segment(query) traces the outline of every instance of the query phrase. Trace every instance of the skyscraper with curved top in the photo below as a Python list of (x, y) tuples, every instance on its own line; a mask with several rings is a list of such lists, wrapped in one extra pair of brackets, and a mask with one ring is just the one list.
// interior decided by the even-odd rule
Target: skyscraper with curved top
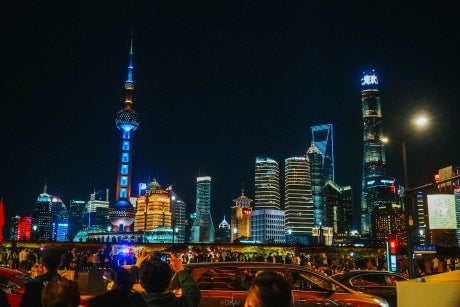
[(361, 233), (364, 235), (371, 234), (372, 230), (372, 225), (371, 218), (373, 209), (379, 205), (384, 201), (383, 195), (388, 188), (393, 184), (392, 178), (386, 176), (386, 163), (383, 136), (381, 102), (378, 84), (378, 78), (374, 69), (373, 71), (363, 73), (361, 81), (362, 90), (361, 94), (363, 125), (363, 146), (362, 188), (361, 205)]
[(138, 114), (132, 109), (134, 85), (133, 78), (133, 40), (131, 37), (131, 42), (129, 56), (128, 77), (125, 83), (125, 97), (124, 106), (117, 114), (115, 121), (116, 126), (122, 133), (120, 160), (118, 170), (116, 194), (117, 199), (115, 203), (109, 207), (109, 219), (113, 226), (113, 230), (117, 232), (132, 231), (131, 226), (134, 222), (135, 210), (130, 201), (132, 166), (132, 155), (133, 149), (132, 134), (139, 126), (140, 122), (138, 118)]

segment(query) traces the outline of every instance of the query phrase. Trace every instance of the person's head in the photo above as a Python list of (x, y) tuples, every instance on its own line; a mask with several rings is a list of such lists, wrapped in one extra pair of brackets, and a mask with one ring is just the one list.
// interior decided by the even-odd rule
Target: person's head
[(244, 307), (292, 307), (292, 293), (290, 284), (283, 276), (276, 272), (270, 271), (265, 271), (256, 275), (253, 284), (249, 290)]
[(113, 282), (112, 290), (124, 291), (128, 292), (131, 290), (134, 283), (133, 277), (130, 274), (125, 268), (121, 267), (115, 267), (110, 270), (110, 277)]
[(42, 290), (41, 302), (43, 307), (75, 307), (79, 306), (80, 302), (80, 293), (78, 283), (74, 281), (63, 278), (57, 278), (48, 282)]
[(62, 251), (59, 250), (53, 247), (47, 247), (43, 252), (42, 256), (41, 261), (43, 265), (47, 271), (57, 271), (58, 268), (61, 262)]
[(141, 286), (149, 293), (160, 293), (165, 292), (168, 288), (170, 284), (173, 274), (173, 272), (168, 263), (167, 263), (162, 260), (161, 253), (154, 253), (147, 260), (143, 261), (140, 267), (139, 272), (139, 277)]

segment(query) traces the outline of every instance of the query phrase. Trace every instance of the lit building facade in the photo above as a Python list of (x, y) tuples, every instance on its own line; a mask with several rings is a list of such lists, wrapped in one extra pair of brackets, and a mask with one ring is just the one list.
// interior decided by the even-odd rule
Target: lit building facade
[(460, 187), (457, 186), (454, 190), (455, 206), (455, 211), (457, 227), (456, 230), (457, 243), (457, 247), (460, 247)]
[(326, 125), (311, 126), (312, 137), (312, 141), (321, 153), (323, 161), (322, 161), (324, 176), (325, 181), (330, 180), (335, 181), (334, 155), (333, 130), (333, 124), (324, 124)]
[(264, 243), (269, 244), (278, 243), (283, 244), (286, 242), (285, 219), (285, 214), (284, 210), (264, 209), (256, 209), (252, 211), (251, 220), (251, 238), (253, 242), (260, 243)]
[(191, 236), (190, 243), (214, 243), (215, 239), (215, 231), (212, 219), (210, 210), (211, 206), (211, 176), (201, 176), (197, 178), (196, 201), (196, 214), (191, 230)]
[(138, 114), (132, 109), (134, 85), (133, 78), (133, 41), (131, 38), (131, 45), (129, 55), (128, 77), (125, 83), (125, 97), (124, 106), (117, 114), (115, 121), (116, 126), (122, 133), (121, 147), (116, 189), (116, 195), (117, 199), (115, 203), (109, 207), (108, 214), (114, 232), (127, 232), (132, 231), (132, 225), (134, 221), (135, 213), (135, 209), (130, 201), (131, 192), (132, 159), (133, 147), (132, 134), (139, 126), (140, 122), (138, 118)]
[(52, 241), (59, 242), (64, 242), (68, 241), (69, 217), (67, 208), (63, 201), (58, 197), (54, 196), (51, 198), (52, 228)]
[(51, 196), (47, 192), (47, 186), (45, 183), (44, 192), (39, 195), (37, 199), (35, 209), (33, 212), (32, 217), (33, 229), (35, 229), (34, 237), (39, 241), (51, 241), (52, 237), (52, 227)]
[(331, 180), (327, 180), (323, 190), (323, 192), (326, 220), (325, 225), (333, 230), (332, 231), (333, 239), (337, 242), (341, 241), (345, 242), (350, 235), (353, 224), (353, 213), (352, 190), (350, 186), (340, 186)]
[(32, 236), (32, 216), (28, 215), (24, 215), (22, 216), (17, 216), (17, 228), (15, 241), (28, 241), (33, 239)]
[(313, 205), (313, 217), (315, 226), (321, 226), (325, 221), (325, 213), (322, 193), (325, 182), (324, 178), (323, 163), (322, 165), (323, 158), (321, 153), (314, 143), (313, 141), (307, 151), (307, 156), (309, 164), (310, 169), (311, 183), (311, 190)]
[[(377, 226), (378, 221), (374, 218), (371, 211), (377, 208), (381, 211), (385, 210), (386, 207), (389, 210), (388, 215), (393, 214), (393, 204), (398, 203), (399, 205), (399, 198), (394, 185), (395, 180), (392, 177), (382, 176), (379, 177), (375, 176), (370, 178), (366, 183), (366, 198), (368, 203), (372, 204), (371, 209), (370, 221), (371, 229), (369, 230), (368, 237), (372, 239), (380, 240), (382, 236), (380, 226)], [(389, 232), (395, 235), (400, 231), (398, 226), (393, 229)], [(387, 224), (392, 227), (398, 225), (394, 223)], [(380, 212), (379, 215), (375, 215), (376, 217), (382, 215)]]
[(12, 217), (11, 217), (10, 221), (9, 232), (9, 240), (12, 241), (17, 241), (18, 235), (18, 225), (20, 217), (21, 216), (17, 215)]
[(230, 239), (231, 235), (231, 228), (230, 224), (226, 221), (225, 215), (224, 217), (221, 223), (220, 223), (216, 232), (215, 238), (215, 242), (218, 243), (231, 243)]
[(86, 207), (83, 220), (83, 224), (85, 228), (103, 231), (108, 230), (106, 229), (112, 225), (109, 219), (109, 204), (110, 206), (109, 197), (109, 191), (108, 189), (104, 195), (102, 192), (97, 193), (95, 192), (90, 195), (90, 199), (86, 203)]
[(231, 233), (230, 242), (234, 242), (238, 240), (249, 240), (251, 237), (251, 214), (252, 212), (251, 203), (253, 200), (244, 195), (244, 191), (243, 190), (241, 196), (233, 200), (235, 204), (231, 209), (231, 223), (230, 225), (231, 229)]
[(257, 157), (255, 164), (255, 204), (254, 202), (255, 209), (269, 209), (280, 210), (280, 198), (279, 175), (279, 167), (278, 163), (274, 160), (269, 158), (265, 158)]
[(135, 216), (134, 231), (151, 231), (158, 227), (166, 227), (171, 228), (172, 224), (171, 201), (168, 191), (162, 188), (155, 178), (148, 185), (145, 194), (142, 196), (138, 197), (136, 205), (136, 212)]
[(391, 236), (396, 236), (399, 242), (407, 242), (406, 225), (406, 217), (403, 211), (401, 204), (391, 203), (382, 203), (374, 207), (371, 215), (372, 224), (373, 230), (372, 228), (373, 238), (377, 240), (375, 242), (383, 244)]
[(83, 221), (85, 213), (86, 206), (86, 202), (82, 200), (70, 200), (69, 205), (69, 225), (68, 236), (71, 241), (73, 240), (73, 239), (80, 230), (83, 229)]
[(186, 227), (188, 223), (188, 219), (186, 217), (186, 204), (176, 192), (172, 188), (170, 185), (167, 189), (170, 197), (171, 203), (172, 222), (173, 234), (173, 243), (186, 243)]
[(314, 225), (313, 210), (313, 203), (311, 187), (310, 165), (305, 157), (292, 157), (285, 159), (285, 223), (287, 232), (296, 239), (292, 238), (290, 239), (294, 241), (302, 241), (300, 237), (308, 238)]
[(423, 191), (417, 191), (416, 196), (416, 206), (415, 219), (416, 227), (418, 231), (416, 234), (417, 240), (414, 242), (418, 242), (420, 244), (426, 244), (427, 240), (428, 230), (427, 216), (428, 216), (426, 208), (426, 202)]
[(379, 187), (373, 184), (377, 179), (386, 176), (386, 162), (383, 137), (381, 101), (378, 86), (378, 80), (377, 75), (373, 69), (370, 73), (364, 72), (362, 76), (361, 83), (362, 90), (361, 95), (363, 126), (363, 151), (361, 209), (361, 235), (372, 235), (371, 215), (373, 209), (381, 204), (375, 195)]

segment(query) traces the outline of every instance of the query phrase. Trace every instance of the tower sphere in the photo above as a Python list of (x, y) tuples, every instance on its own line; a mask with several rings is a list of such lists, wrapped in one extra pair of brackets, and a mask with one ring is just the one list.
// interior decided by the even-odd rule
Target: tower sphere
[(121, 130), (121, 129), (126, 130), (136, 130), (139, 126), (140, 123), (137, 112), (131, 109), (121, 109), (117, 114), (115, 121), (116, 125), (117, 128)]

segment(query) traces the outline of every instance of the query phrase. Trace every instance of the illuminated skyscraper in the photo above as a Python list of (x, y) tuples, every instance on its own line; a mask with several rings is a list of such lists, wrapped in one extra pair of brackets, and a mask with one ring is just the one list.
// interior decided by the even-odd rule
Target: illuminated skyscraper
[(231, 235), (230, 242), (234, 242), (236, 240), (249, 240), (251, 236), (251, 214), (252, 212), (251, 203), (253, 200), (249, 198), (244, 195), (244, 190), (238, 198), (234, 199), (235, 205), (231, 209), (231, 222), (230, 226), (231, 230)]
[(271, 209), (280, 210), (280, 199), (279, 176), (279, 167), (278, 163), (274, 160), (269, 158), (263, 158), (257, 157), (255, 164), (255, 209)]
[(362, 180), (361, 213), (361, 233), (364, 235), (372, 234), (371, 216), (372, 210), (386, 201), (382, 201), (381, 195), (387, 194), (387, 190), (391, 189), (394, 180), (386, 176), (386, 160), (383, 140), (382, 115), (379, 89), (378, 88), (378, 79), (374, 69), (370, 73), (364, 72), (361, 81), (362, 90), (361, 95), (363, 123), (363, 142), (364, 146), (363, 155)]
[(321, 153), (323, 161), (322, 162), (323, 166), (324, 178), (325, 181), (330, 180), (335, 181), (334, 158), (333, 133), (333, 128), (332, 124), (324, 124), (326, 125), (313, 126), (311, 127), (312, 137), (312, 141)]
[(16, 216), (17, 220), (18, 220), (17, 225), (17, 231), (15, 240), (18, 241), (31, 240), (35, 239), (31, 237), (32, 229), (32, 217), (29, 215), (25, 215), (21, 216)]
[(110, 203), (109, 200), (109, 191), (108, 188), (105, 192), (101, 191), (95, 192), (90, 195), (90, 199), (86, 202), (86, 206), (84, 215), (83, 224), (86, 228), (96, 231), (106, 231), (107, 227), (111, 225), (111, 224), (108, 218), (109, 217), (108, 213)]
[(129, 55), (128, 77), (125, 83), (125, 94), (124, 108), (120, 110), (117, 114), (115, 121), (117, 128), (122, 131), (122, 136), (120, 158), (120, 162), (118, 172), (116, 193), (117, 201), (109, 207), (109, 219), (113, 226), (113, 231), (118, 232), (127, 232), (132, 230), (131, 226), (134, 221), (135, 209), (130, 201), (131, 187), (132, 161), (133, 144), (132, 139), (132, 134), (139, 126), (140, 122), (138, 118), (138, 114), (132, 109), (134, 85), (133, 78), (133, 41), (131, 38), (131, 45)]
[(52, 226), (52, 241), (62, 242), (66, 242), (68, 239), (67, 235), (69, 226), (69, 217), (67, 208), (63, 201), (59, 197), (53, 196), (51, 200)]
[(323, 160), (322, 154), (316, 146), (313, 141), (307, 151), (307, 157), (309, 162), (311, 178), (311, 191), (313, 203), (313, 211), (314, 225), (318, 227), (324, 225), (325, 217), (325, 213), (322, 193), (325, 182), (322, 162)]
[(174, 191), (172, 186), (168, 186), (166, 190), (168, 191), (171, 201), (172, 224), (173, 232), (174, 230), (173, 237), (173, 242), (180, 243), (185, 243), (186, 235), (186, 225), (188, 221), (186, 217), (186, 204), (176, 192)]
[(312, 227), (314, 226), (313, 209), (313, 203), (311, 187), (310, 167), (306, 157), (293, 157), (285, 159), (285, 219), (286, 229), (289, 234), (293, 236), (307, 238), (311, 233)]
[(35, 209), (33, 212), (32, 217), (33, 228), (35, 229), (34, 233), (34, 237), (39, 241), (51, 241), (52, 222), (51, 201), (51, 195), (47, 194), (47, 185), (45, 184), (43, 193), (38, 196)]
[(85, 201), (81, 200), (70, 200), (69, 207), (69, 227), (68, 236), (70, 240), (73, 240), (75, 236), (83, 227), (83, 221), (85, 214)]
[(138, 197), (136, 207), (134, 231), (151, 231), (158, 227), (165, 227), (172, 228), (171, 200), (168, 191), (162, 188), (155, 178), (148, 184), (145, 195)]
[(191, 243), (214, 243), (215, 237), (215, 230), (214, 228), (210, 210), (211, 204), (211, 177), (207, 176), (203, 176), (201, 177), (197, 177), (196, 204), (196, 217), (193, 222), (191, 230)]
[(224, 215), (223, 221), (220, 223), (216, 232), (215, 242), (218, 243), (231, 243), (230, 239), (231, 233), (231, 227), (230, 225), (226, 220)]

